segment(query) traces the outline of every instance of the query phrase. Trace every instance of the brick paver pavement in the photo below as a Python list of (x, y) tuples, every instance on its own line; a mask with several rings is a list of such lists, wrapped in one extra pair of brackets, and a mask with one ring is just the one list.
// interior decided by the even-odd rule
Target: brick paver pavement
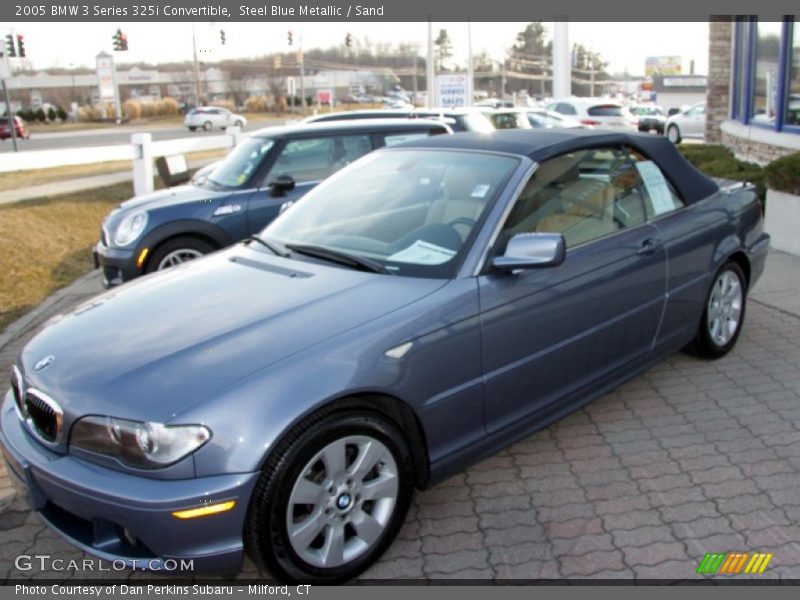
[[(382, 559), (363, 575), (367, 578), (696, 578), (695, 571), (705, 552), (754, 551), (775, 553), (763, 578), (800, 579), (800, 317), (751, 300), (744, 330), (735, 351), (720, 361), (706, 362), (678, 354), (576, 413), (432, 489), (417, 494), (404, 528)], [(49, 554), (56, 558), (82, 558), (81, 554), (40, 524), (13, 491), (3, 471), (0, 477), (0, 577), (33, 578), (48, 576), (39, 570), (15, 571), (13, 558), (19, 554)], [(249, 562), (241, 577), (259, 575)], [(0, 368), (8, 368), (8, 352), (0, 356)]]

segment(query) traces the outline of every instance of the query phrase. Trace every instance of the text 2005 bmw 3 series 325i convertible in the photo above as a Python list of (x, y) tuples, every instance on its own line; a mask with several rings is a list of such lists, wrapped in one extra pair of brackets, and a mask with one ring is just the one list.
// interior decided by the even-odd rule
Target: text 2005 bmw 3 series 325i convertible
[(2, 447), (11, 472), (27, 486), (34, 510), (52, 527), (78, 547), (102, 557), (156, 565), (169, 559), (193, 559), (195, 569), (230, 573), (239, 570), (245, 551), (281, 579), (314, 582), (346, 581), (374, 562), (392, 541), (402, 523), (415, 487), (426, 487), (562, 417), (681, 348), (707, 359), (723, 357), (735, 344), (744, 322), (746, 295), (764, 268), (768, 244), (756, 195), (749, 189), (723, 190), (688, 164), (666, 139), (622, 133), (512, 130), (503, 132), (433, 137), (378, 151), (354, 163), (313, 190), (255, 238), (100, 296), (48, 325), (22, 350), (2, 410)]

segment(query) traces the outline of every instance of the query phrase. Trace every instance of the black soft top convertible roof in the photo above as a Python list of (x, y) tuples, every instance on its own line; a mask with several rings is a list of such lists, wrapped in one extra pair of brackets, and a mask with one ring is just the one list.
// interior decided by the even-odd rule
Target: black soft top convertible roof
[(479, 150), (527, 156), (538, 163), (558, 155), (582, 149), (605, 146), (629, 146), (656, 162), (684, 200), (691, 205), (717, 192), (719, 188), (713, 180), (703, 174), (688, 162), (666, 138), (647, 134), (629, 133), (595, 130), (552, 129), (547, 130), (502, 130), (486, 134), (472, 132), (435, 136), (409, 142), (397, 147), (408, 147)]

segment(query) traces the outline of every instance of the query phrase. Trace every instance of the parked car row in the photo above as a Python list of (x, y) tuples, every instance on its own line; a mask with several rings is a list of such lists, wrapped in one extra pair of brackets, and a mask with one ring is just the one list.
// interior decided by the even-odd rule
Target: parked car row
[[(111, 284), (174, 264), (98, 297), (52, 321), (29, 342), (14, 365), (0, 415), (0, 442), (9, 475), (28, 490), (33, 509), (50, 527), (80, 549), (115, 563), (159, 569), (177, 559), (193, 561), (194, 571), (233, 574), (241, 568), (245, 552), (281, 581), (328, 584), (345, 581), (367, 569), (389, 547), (404, 522), (415, 489), (428, 487), (567, 415), (682, 348), (710, 360), (732, 350), (744, 325), (747, 292), (763, 272), (768, 245), (756, 192), (749, 186), (724, 191), (690, 165), (666, 138), (633, 132), (552, 128), (456, 133), (440, 121), (422, 119), (364, 120), (263, 129), (242, 143), (201, 185), (168, 190), (126, 202), (106, 219), (97, 253)], [(230, 246), (200, 260), (184, 260), (220, 245)], [(621, 119), (607, 107), (591, 118)]]

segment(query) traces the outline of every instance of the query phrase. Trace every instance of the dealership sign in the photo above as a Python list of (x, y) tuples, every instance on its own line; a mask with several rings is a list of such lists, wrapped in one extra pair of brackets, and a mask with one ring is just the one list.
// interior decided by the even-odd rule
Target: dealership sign
[(468, 79), (466, 74), (450, 74), (446, 75), (439, 75), (436, 79), (437, 98), (438, 100), (437, 105), (448, 108), (468, 105)]

